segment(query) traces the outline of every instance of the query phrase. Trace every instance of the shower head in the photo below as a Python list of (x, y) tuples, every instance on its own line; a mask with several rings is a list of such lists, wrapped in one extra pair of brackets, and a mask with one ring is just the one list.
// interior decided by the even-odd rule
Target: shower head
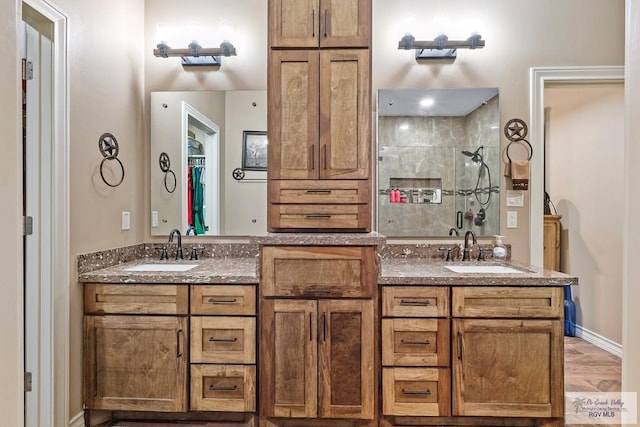
[(483, 157), (481, 153), (484, 147), (483, 146), (479, 146), (474, 152), (471, 152), (467, 150), (462, 150), (461, 153), (466, 156), (470, 157), (473, 162), (483, 162)]

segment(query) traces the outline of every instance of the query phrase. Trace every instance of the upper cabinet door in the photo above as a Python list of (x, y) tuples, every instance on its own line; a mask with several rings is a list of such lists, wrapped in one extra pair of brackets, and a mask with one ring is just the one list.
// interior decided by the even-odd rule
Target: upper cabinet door
[(369, 51), (365, 49), (355, 50), (322, 50), (320, 56), (320, 179), (365, 179), (369, 177), (370, 151), (371, 143), (370, 114)]
[(359, 47), (366, 48), (370, 46), (371, 10), (371, 0), (320, 0), (320, 47)]
[(273, 51), (269, 58), (269, 107), (268, 129), (269, 139), (268, 153), (269, 163), (268, 173), (270, 179), (310, 179), (318, 177), (318, 152), (319, 58), (317, 51)]
[(269, 0), (270, 47), (277, 48), (348, 47), (370, 47), (371, 0)]
[(318, 0), (269, 0), (269, 34), (271, 47), (304, 47), (309, 48), (319, 46), (319, 25), (320, 21)]

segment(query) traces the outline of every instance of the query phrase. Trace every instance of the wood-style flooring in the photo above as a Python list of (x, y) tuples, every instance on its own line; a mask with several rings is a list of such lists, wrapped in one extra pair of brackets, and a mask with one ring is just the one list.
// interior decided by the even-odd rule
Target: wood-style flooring
[[(621, 391), (621, 359), (579, 338), (573, 337), (565, 337), (565, 392), (612, 392)], [(181, 426), (202, 427), (210, 425), (206, 423), (189, 424), (179, 423), (120, 422), (109, 426), (126, 427), (159, 427), (164, 426), (177, 427)], [(582, 425), (572, 424), (571, 427), (582, 427)]]
[(622, 370), (621, 359), (579, 338), (573, 337), (565, 337), (565, 392), (621, 392), (621, 376)]

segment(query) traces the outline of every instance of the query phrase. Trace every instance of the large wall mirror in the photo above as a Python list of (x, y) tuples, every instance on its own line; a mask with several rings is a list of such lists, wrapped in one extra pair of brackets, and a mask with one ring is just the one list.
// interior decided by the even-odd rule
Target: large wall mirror
[(266, 108), (266, 91), (237, 91), (151, 92), (151, 166), (150, 170), (151, 200), (151, 234), (155, 236), (168, 235), (174, 227), (184, 233), (209, 236), (236, 236), (266, 234), (266, 172), (262, 158), (248, 159), (253, 155), (257, 156), (266, 150), (266, 131), (267, 127)]
[(499, 96), (497, 88), (460, 88), (456, 89), (383, 89), (378, 91), (378, 231), (388, 237), (438, 237), (462, 234), (471, 229), (479, 236), (500, 234), (499, 195), (500, 155), (499, 120)]

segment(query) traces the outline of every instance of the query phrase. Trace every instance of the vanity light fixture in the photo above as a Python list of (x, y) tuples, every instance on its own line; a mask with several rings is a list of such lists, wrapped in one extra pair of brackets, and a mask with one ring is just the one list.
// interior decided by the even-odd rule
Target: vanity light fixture
[(472, 33), (468, 39), (464, 40), (449, 40), (445, 34), (440, 34), (432, 41), (417, 41), (411, 33), (406, 33), (399, 42), (398, 49), (410, 50), (415, 49), (416, 60), (421, 59), (455, 59), (457, 56), (457, 49), (467, 48), (468, 49), (478, 49), (485, 47), (485, 42), (478, 33)]
[(189, 44), (188, 48), (178, 49), (170, 48), (165, 41), (161, 41), (154, 50), (154, 56), (166, 58), (171, 57), (182, 57), (182, 66), (186, 68), (194, 66), (221, 66), (221, 56), (236, 56), (236, 50), (232, 43), (226, 40), (222, 42), (218, 48), (202, 48), (195, 39)]

